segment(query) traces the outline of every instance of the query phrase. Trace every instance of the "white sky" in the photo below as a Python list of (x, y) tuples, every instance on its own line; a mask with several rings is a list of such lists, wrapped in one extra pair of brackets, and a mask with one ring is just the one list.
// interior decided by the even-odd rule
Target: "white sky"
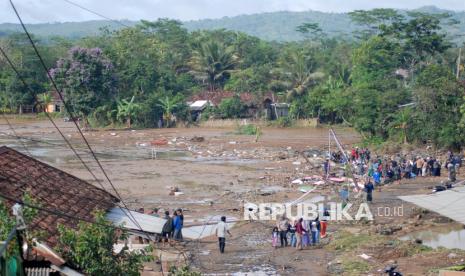
[[(406, 9), (412, 9), (427, 5), (434, 5), (440, 8), (459, 11), (465, 11), (465, 0), (71, 0), (87, 8), (113, 19), (148, 20), (155, 20), (162, 17), (172, 18), (182, 20), (191, 20), (209, 18), (220, 18), (226, 16), (287, 10), (294, 11), (316, 10), (330, 12), (345, 12), (357, 9), (368, 9), (384, 7)], [(61, 0), (13, 0), (25, 22), (32, 23), (84, 21), (89, 20), (102, 19)], [(0, 0), (0, 23), (6, 22), (17, 23), (17, 19), (14, 15), (8, 0)]]

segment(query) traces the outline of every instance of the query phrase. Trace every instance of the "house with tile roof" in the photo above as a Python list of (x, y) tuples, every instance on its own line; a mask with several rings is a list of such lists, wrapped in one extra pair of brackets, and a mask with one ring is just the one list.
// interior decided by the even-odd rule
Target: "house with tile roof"
[[(44, 242), (53, 247), (57, 241), (58, 225), (61, 224), (75, 229), (80, 220), (72, 219), (74, 217), (92, 221), (94, 212), (98, 210), (107, 211), (115, 207), (119, 200), (111, 194), (91, 184), (72, 175), (51, 166), (8, 147), (0, 147), (0, 190), (2, 194), (16, 200), (21, 201), (26, 192), (39, 201), (42, 208), (49, 210), (54, 210), (67, 216), (60, 216), (44, 211), (40, 211), (29, 227), (33, 230), (42, 231), (46, 236)], [(13, 202), (5, 201), (6, 205), (10, 207), (14, 204)]]

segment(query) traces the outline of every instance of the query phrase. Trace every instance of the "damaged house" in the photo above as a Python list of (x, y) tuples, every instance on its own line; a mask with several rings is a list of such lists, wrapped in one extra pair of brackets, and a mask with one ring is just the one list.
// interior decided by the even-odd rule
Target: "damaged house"
[(208, 106), (214, 107), (218, 107), (223, 100), (238, 97), (245, 108), (245, 112), (238, 117), (245, 118), (252, 118), (257, 119), (262, 118), (268, 120), (275, 120), (281, 117), (289, 115), (289, 104), (278, 102), (272, 92), (265, 93), (263, 96), (247, 92), (238, 93), (231, 91), (205, 91), (191, 97), (188, 102), (191, 111), (191, 115), (194, 121), (198, 120), (201, 116), (202, 112), (206, 110)]

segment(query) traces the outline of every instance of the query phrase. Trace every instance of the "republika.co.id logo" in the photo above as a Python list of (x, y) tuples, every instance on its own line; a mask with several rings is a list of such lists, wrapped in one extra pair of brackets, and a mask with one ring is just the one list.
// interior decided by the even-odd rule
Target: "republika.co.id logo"
[(317, 204), (313, 203), (283, 204), (284, 203), (258, 203), (260, 204), (248, 203), (244, 204), (244, 220), (278, 220), (284, 216), (289, 219), (293, 220), (301, 218), (305, 220), (313, 220), (317, 218), (334, 221), (349, 220), (347, 221), (360, 220), (373, 220), (373, 215), (368, 204), (366, 203), (362, 203), (356, 208), (352, 208), (353, 204), (349, 202), (345, 204), (341, 203), (332, 202), (324, 204), (322, 203)]

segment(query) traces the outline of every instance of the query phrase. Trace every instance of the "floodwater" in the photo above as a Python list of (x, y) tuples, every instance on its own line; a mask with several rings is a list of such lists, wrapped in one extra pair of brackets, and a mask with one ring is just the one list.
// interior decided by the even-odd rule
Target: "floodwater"
[(457, 226), (457, 227), (438, 230), (439, 229), (432, 229), (424, 231), (417, 232), (411, 233), (400, 238), (402, 240), (422, 240), (422, 244), (430, 247), (435, 248), (442, 247), (450, 249), (458, 249), (465, 250), (465, 230), (462, 226)]

